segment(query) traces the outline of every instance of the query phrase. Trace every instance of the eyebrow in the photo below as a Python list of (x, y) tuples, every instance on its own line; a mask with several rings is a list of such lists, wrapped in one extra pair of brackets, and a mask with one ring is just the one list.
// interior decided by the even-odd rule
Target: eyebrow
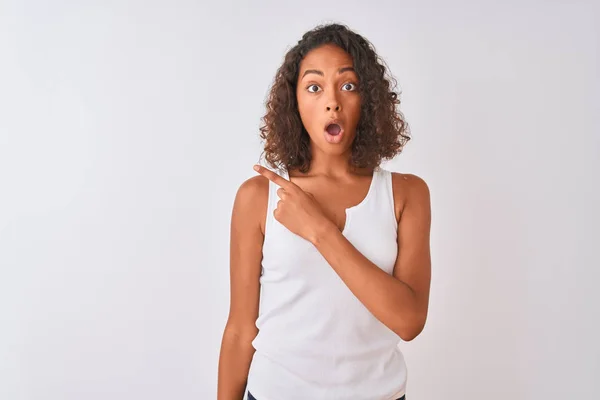
[[(324, 73), (322, 71), (314, 69), (309, 69), (305, 71), (301, 79), (308, 74), (316, 74), (322, 76), (324, 76)], [(338, 74), (341, 74), (345, 72), (350, 71), (355, 72), (355, 71), (353, 67), (343, 67), (338, 70)]]

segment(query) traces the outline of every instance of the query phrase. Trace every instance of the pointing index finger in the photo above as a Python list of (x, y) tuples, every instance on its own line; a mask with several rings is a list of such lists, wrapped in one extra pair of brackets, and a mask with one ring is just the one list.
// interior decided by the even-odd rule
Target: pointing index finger
[(290, 189), (293, 184), (292, 182), (286, 179), (280, 175), (264, 167), (259, 165), (255, 165), (253, 169), (268, 179), (281, 187), (285, 189)]

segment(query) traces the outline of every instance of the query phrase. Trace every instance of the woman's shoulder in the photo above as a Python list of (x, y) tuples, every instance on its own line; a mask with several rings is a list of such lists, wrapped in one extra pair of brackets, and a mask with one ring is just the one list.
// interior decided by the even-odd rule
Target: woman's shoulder
[(392, 185), (397, 218), (399, 217), (404, 209), (405, 206), (409, 200), (422, 202), (423, 201), (429, 201), (429, 186), (423, 178), (415, 174), (409, 173), (394, 172), (390, 171), (392, 178)]
[(259, 197), (268, 194), (269, 180), (265, 177), (261, 175), (257, 175), (247, 179), (241, 183), (237, 191), (237, 196), (246, 201), (252, 201), (255, 197)]
[(405, 189), (416, 188), (416, 190), (422, 190), (428, 186), (425, 180), (421, 177), (415, 174), (410, 173), (406, 173), (396, 172), (390, 171), (392, 178), (392, 182), (395, 189)]
[(250, 224), (258, 223), (264, 234), (264, 221), (267, 213), (269, 190), (269, 180), (265, 177), (261, 175), (257, 175), (247, 179), (241, 183), (237, 190), (234, 203), (233, 213), (239, 218)]

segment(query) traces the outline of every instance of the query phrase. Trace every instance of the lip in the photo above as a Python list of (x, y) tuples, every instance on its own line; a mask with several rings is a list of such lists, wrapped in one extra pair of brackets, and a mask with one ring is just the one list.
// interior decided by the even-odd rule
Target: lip
[(327, 127), (332, 124), (336, 124), (340, 126), (340, 127), (343, 132), (343, 126), (340, 120), (336, 118), (337, 119), (332, 119), (327, 122), (324, 126), (324, 130), (327, 130)]
[[(324, 127), (324, 134), (326, 141), (332, 144), (336, 144), (341, 142), (344, 135), (344, 128), (340, 120), (336, 118), (337, 119), (332, 119), (327, 122)], [(340, 132), (336, 135), (330, 135), (327, 131), (327, 127), (332, 124), (337, 124), (340, 128)]]

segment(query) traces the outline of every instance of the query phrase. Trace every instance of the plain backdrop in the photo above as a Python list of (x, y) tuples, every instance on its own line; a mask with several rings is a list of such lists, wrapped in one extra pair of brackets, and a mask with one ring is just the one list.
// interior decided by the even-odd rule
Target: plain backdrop
[(255, 174), (251, 166), (260, 159), (261, 145), (258, 133), (265, 97), (285, 53), (308, 30), (323, 22), (343, 22), (372, 41), (398, 81), (403, 110), (414, 137), (400, 156), (383, 165), (389, 170), (419, 175), (429, 184), (432, 197), (432, 286), (429, 319), (424, 332), (412, 342), (400, 344), (409, 368), (408, 396), (409, 400), (597, 399), (600, 391), (600, 255), (600, 240), (599, 6), (591, 1), (451, 1), (256, 1), (19, 1), (0, 1), (0, 398), (4, 400), (215, 399), (220, 341), (229, 306), (229, 221), (238, 185)]

